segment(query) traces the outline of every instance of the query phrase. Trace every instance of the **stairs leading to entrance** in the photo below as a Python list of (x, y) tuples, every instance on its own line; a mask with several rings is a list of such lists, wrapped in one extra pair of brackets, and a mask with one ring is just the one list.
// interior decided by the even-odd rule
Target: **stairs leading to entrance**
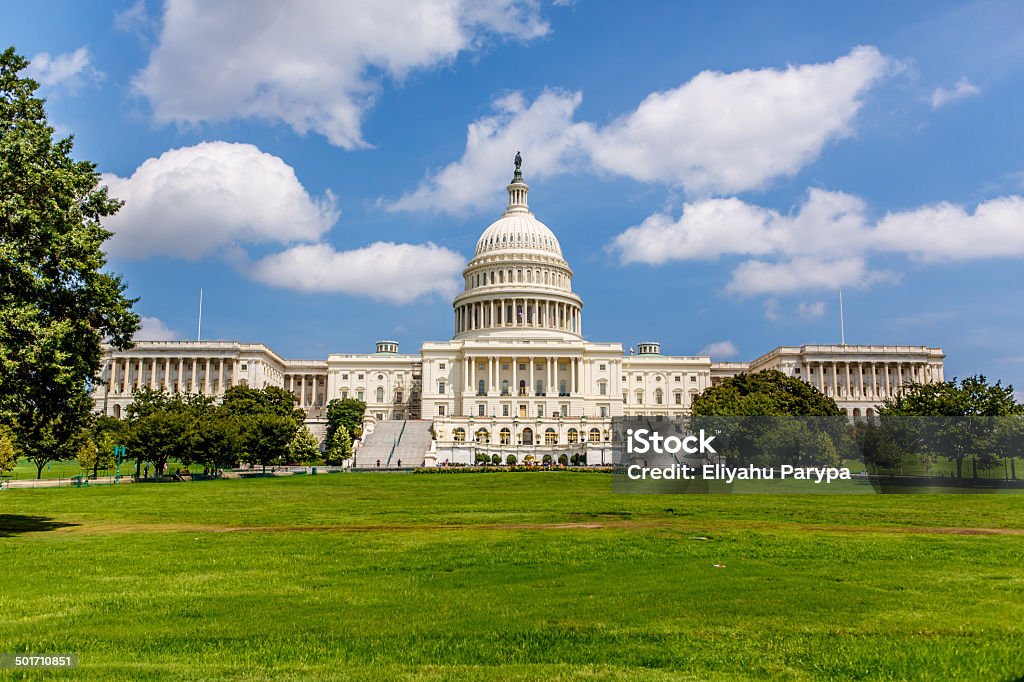
[(362, 445), (356, 453), (353, 467), (361, 469), (375, 469), (377, 460), (380, 459), (380, 468), (397, 467), (400, 459), (402, 468), (423, 466), (426, 454), (430, 448), (432, 440), (431, 433), (432, 422), (424, 420), (383, 420), (377, 422), (373, 432), (367, 435)]

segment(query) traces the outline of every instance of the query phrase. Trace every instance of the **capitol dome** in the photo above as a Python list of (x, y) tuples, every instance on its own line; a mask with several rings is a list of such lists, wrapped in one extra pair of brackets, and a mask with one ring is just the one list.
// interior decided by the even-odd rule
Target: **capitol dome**
[(463, 272), (465, 288), (454, 300), (455, 338), (513, 337), (580, 339), (582, 333), (581, 300), (572, 290), (572, 271), (565, 260), (559, 243), (553, 232), (530, 211), (527, 200), (529, 188), (522, 177), (521, 160), (517, 154), (515, 174), (507, 188), (508, 204), (501, 217), (485, 229), (478, 240), (474, 255)]
[(475, 257), (502, 250), (540, 250), (561, 258), (562, 254), (559, 242), (551, 230), (528, 211), (518, 211), (510, 209), (503, 216), (493, 223), (483, 232), (476, 246)]

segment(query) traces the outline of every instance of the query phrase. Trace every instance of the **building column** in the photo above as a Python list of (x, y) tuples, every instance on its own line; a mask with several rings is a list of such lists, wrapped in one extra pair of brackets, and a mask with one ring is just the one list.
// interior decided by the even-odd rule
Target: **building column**
[(846, 398), (849, 399), (852, 397), (852, 394), (850, 378), (850, 370), (849, 361), (844, 362), (845, 380), (845, 386)]
[(858, 398), (863, 400), (865, 398), (864, 389), (864, 378), (863, 365), (862, 361), (857, 363), (858, 373), (858, 389), (859, 393)]
[(225, 391), (224, 382), (224, 358), (220, 358), (218, 364), (218, 381), (217, 386), (219, 395), (223, 395)]
[[(512, 377), (510, 392), (512, 396), (518, 396), (518, 364), (517, 359), (514, 355), (511, 359)], [(515, 314), (515, 309), (513, 311)]]
[(305, 390), (306, 386), (305, 381), (305, 373), (300, 378), (299, 408), (305, 408)]
[(885, 393), (887, 398), (891, 397), (891, 383), (889, 363), (887, 361), (883, 367), (885, 375)]
[(837, 372), (837, 364), (834, 360), (831, 364), (832, 370), (832, 395), (833, 399), (838, 397), (837, 383), (838, 379)]
[(902, 394), (903, 382), (903, 374), (902, 363), (898, 362), (896, 364), (896, 389), (898, 394)]
[(824, 367), (823, 362), (819, 361), (817, 364), (818, 384), (819, 391), (823, 394), (825, 393), (824, 380)]
[(570, 395), (577, 395), (577, 379), (576, 374), (578, 362), (577, 358), (570, 358), (569, 368), (570, 374), (570, 382), (571, 386), (570, 391)]
[(877, 400), (878, 396), (877, 371), (877, 366), (875, 362), (871, 362), (871, 396), (873, 400)]
[(108, 393), (114, 392), (115, 378), (117, 363), (116, 359), (112, 356), (109, 363), (110, 369), (110, 373), (108, 379)]
[(210, 379), (211, 369), (211, 359), (207, 358), (205, 362), (204, 374), (203, 379), (203, 394), (208, 396), (211, 391), (211, 383)]
[(535, 358), (531, 356), (529, 359), (529, 384), (527, 392), (531, 397), (535, 392)]

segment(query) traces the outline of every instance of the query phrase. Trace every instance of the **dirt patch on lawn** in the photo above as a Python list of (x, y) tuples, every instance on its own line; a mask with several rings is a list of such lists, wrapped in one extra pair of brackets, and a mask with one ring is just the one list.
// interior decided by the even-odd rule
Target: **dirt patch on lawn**
[(991, 535), (1024, 535), (1024, 528), (931, 527), (925, 526), (862, 526), (743, 520), (702, 521), (689, 519), (632, 519), (622, 520), (542, 523), (390, 524), (307, 526), (296, 525), (240, 526), (162, 523), (95, 523), (81, 522), (51, 531), (62, 535), (183, 532), (188, 533), (264, 533), (287, 532), (354, 533), (433, 531), (463, 532), (468, 531), (563, 531), (676, 529), (704, 533), (747, 531), (770, 532), (775, 530), (849, 534), (922, 534), (978, 536)]

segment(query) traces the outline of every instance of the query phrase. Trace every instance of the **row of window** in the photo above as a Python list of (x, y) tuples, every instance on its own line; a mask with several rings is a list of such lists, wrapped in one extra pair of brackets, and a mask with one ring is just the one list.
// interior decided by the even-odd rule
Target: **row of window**
[(563, 273), (557, 271), (545, 269), (494, 269), (468, 276), (466, 280), (466, 289), (488, 285), (511, 283), (534, 283), (554, 286), (565, 289), (569, 289), (569, 278)]
[[(597, 428), (592, 428), (586, 433), (571, 427), (566, 433), (566, 444), (578, 444), (583, 442), (596, 443), (602, 442), (602, 431)], [(534, 445), (534, 433), (532, 428), (524, 427), (517, 437), (517, 444), (524, 445)], [(491, 443), (491, 434), (487, 428), (479, 428), (474, 434), (474, 442), (482, 445)], [(544, 445), (559, 445), (559, 437), (557, 431), (552, 428), (547, 428), (543, 434)], [(512, 445), (512, 432), (509, 428), (505, 427), (498, 432), (498, 445)], [(456, 427), (453, 431), (453, 441), (457, 443), (465, 443), (467, 435), (466, 429), (462, 427)], [(606, 442), (610, 436), (609, 431), (604, 431), (603, 438)]]
[[(673, 399), (675, 405), (683, 405), (683, 390), (676, 390), (673, 394)], [(664, 404), (664, 394), (661, 389), (657, 389), (654, 393), (655, 404), (660, 405)], [(644, 390), (637, 390), (635, 393), (635, 404), (644, 404)], [(698, 394), (697, 389), (691, 389), (689, 393), (692, 401)], [(622, 396), (623, 403), (628, 403), (628, 391), (623, 391)]]

